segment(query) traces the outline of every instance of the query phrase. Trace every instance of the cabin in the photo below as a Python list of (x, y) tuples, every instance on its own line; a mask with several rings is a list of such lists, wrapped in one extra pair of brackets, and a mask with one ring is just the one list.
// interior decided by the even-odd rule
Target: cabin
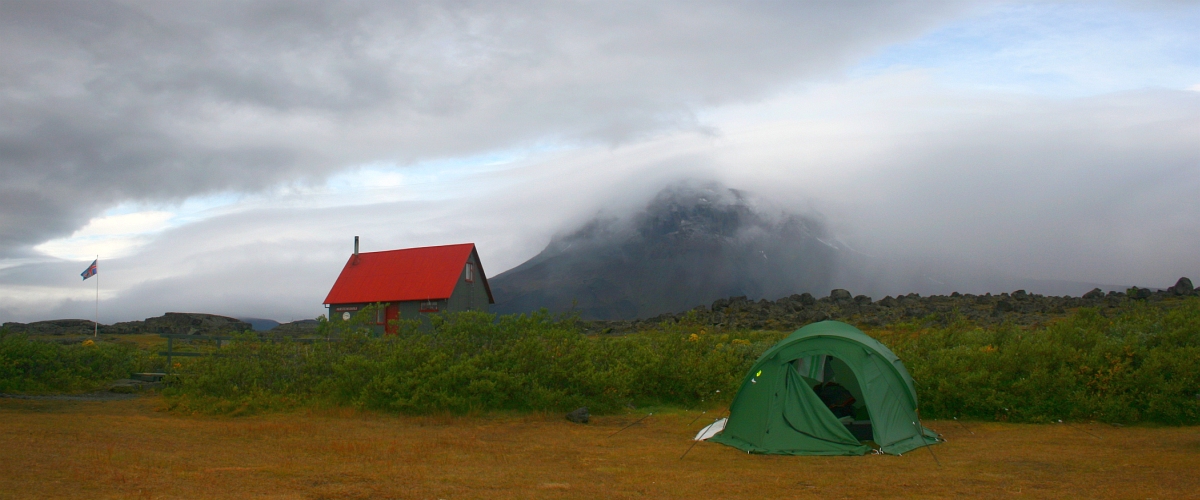
[(378, 303), (383, 305), (373, 319), (377, 333), (396, 334), (396, 326), (392, 319), (426, 319), (422, 322), (428, 325), (428, 315), (443, 312), (480, 311), (487, 312), (494, 300), (474, 244), (471, 243), (359, 253), (357, 236), (354, 250), (324, 301), (328, 309), (328, 319), (333, 322), (348, 320), (365, 307)]

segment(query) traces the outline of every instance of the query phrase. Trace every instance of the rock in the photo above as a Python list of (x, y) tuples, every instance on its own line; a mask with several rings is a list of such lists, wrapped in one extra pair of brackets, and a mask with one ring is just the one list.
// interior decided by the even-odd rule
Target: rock
[[(12, 322), (4, 323), (3, 327), (14, 333), (21, 333), (31, 335), (93, 335), (95, 325), (91, 320), (75, 319), (60, 319), (54, 320), (41, 321), (25, 324)], [(108, 333), (105, 325), (100, 325), (100, 333)]]
[[(193, 313), (167, 313), (163, 316), (140, 321), (121, 322), (111, 325), (99, 325), (98, 331), (100, 335), (149, 333), (218, 334), (246, 331), (252, 328), (250, 323), (223, 316)], [(15, 323), (5, 323), (3, 326), (13, 333), (22, 333), (32, 335), (92, 335), (96, 327), (91, 320), (75, 319), (62, 319), (35, 322), (27, 324)]]
[(567, 420), (576, 423), (585, 424), (589, 423), (589, 412), (587, 407), (581, 407), (571, 412), (566, 415)]
[(810, 293), (807, 292), (800, 294), (800, 303), (806, 306), (810, 306), (816, 303), (816, 299)]
[(859, 295), (854, 297), (854, 302), (861, 305), (873, 303), (871, 297), (864, 295)]
[(1128, 298), (1138, 300), (1143, 300), (1147, 299), (1151, 297), (1152, 293), (1149, 289), (1136, 287), (1131, 287), (1127, 293)]
[(1193, 284), (1189, 278), (1185, 277), (1181, 277), (1176, 283), (1176, 284), (1168, 289), (1172, 294), (1177, 296), (1190, 295), (1194, 290)]
[(1105, 294), (1100, 288), (1095, 288), (1090, 291), (1084, 294), (1083, 297), (1085, 299), (1096, 299), (1103, 298)]
[(832, 302), (839, 303), (843, 303), (852, 301), (853, 297), (849, 291), (842, 289), (833, 289), (830, 293), (829, 297)]
[(159, 317), (145, 319), (146, 330), (157, 333), (186, 334), (225, 334), (252, 330), (252, 324), (229, 317), (207, 314), (169, 312)]
[(995, 303), (994, 310), (997, 312), (1003, 313), (1010, 312), (1014, 310), (1014, 306), (1011, 301), (1005, 299), (999, 301)]
[(1011, 293), (1011, 298), (1018, 300), (1024, 300), (1028, 298), (1028, 295), (1026, 291), (1022, 289), (1023, 290), (1017, 290)]

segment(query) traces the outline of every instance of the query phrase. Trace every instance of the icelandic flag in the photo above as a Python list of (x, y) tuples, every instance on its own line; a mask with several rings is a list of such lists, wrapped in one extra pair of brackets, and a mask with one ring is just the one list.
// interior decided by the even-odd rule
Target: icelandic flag
[(85, 271), (81, 273), (83, 280), (87, 279), (98, 274), (98, 266), (97, 268), (98, 259), (93, 261), (90, 265)]

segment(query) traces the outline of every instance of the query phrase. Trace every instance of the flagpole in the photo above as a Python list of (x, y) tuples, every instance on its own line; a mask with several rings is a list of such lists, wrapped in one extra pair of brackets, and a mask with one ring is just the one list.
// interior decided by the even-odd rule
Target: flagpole
[(96, 264), (97, 268), (96, 275), (97, 280), (96, 283), (96, 296), (95, 309), (94, 332), (94, 338), (98, 338), (98, 291), (99, 287), (98, 264), (98, 254), (96, 257)]

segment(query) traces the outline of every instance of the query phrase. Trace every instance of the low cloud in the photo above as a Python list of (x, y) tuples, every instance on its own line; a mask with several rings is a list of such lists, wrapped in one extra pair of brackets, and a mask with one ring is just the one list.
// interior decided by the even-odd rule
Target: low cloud
[[(1200, 192), (1200, 155), (1192, 140), (1200, 131), (1200, 97), (1190, 92), (1154, 91), (1061, 101), (1007, 95), (944, 97), (920, 77), (902, 75), (802, 92), (780, 100), (728, 111), (719, 135), (680, 133), (617, 148), (596, 147), (554, 152), (467, 177), (466, 184), (475, 185), (470, 196), (312, 208), (302, 199), (287, 201), (298, 208), (253, 208), (168, 230), (134, 256), (102, 263), (102, 280), (113, 289), (102, 308), (116, 319), (138, 319), (171, 311), (197, 311), (285, 319), (317, 316), (320, 304), (351, 249), (353, 235), (362, 236), (364, 251), (473, 241), (479, 245), (485, 271), (494, 276), (537, 254), (556, 233), (569, 231), (602, 213), (621, 217), (644, 206), (661, 188), (686, 178), (711, 179), (748, 192), (772, 205), (766, 209), (821, 216), (833, 235), (880, 263), (863, 286), (880, 295), (916, 291), (924, 278), (966, 284), (959, 292), (1012, 291), (991, 288), (1030, 279), (1166, 287), (1181, 275), (1199, 276), (1200, 210), (1193, 193)], [(90, 283), (78, 283), (78, 263), (0, 269), (0, 281), (8, 291), (24, 286), (60, 286), (72, 293), (18, 310), (9, 302), (4, 317), (91, 316)], [(837, 109), (839, 99), (855, 100), (863, 91), (875, 94), (874, 102), (817, 127), (803, 115), (823, 104)], [(795, 110), (795, 119), (766, 124), (737, 118), (778, 111), (782, 106)], [(936, 109), (942, 120), (924, 119)]]
[(910, 37), (963, 8), (950, 2), (727, 4), (712, 2), (660, 2), (620, 5), (553, 2), (490, 3), (364, 2), (349, 3), (297, 2), (77, 2), (53, 1), (0, 4), (0, 252), (0, 256), (26, 255), (30, 246), (74, 232), (105, 208), (126, 201), (169, 203), (210, 192), (260, 190), (283, 183), (317, 183), (333, 172), (375, 161), (405, 164), (434, 158), (457, 158), (490, 151), (569, 144), (620, 144), (667, 131), (698, 128), (698, 109), (764, 98), (799, 79), (830, 74), (883, 44)]

